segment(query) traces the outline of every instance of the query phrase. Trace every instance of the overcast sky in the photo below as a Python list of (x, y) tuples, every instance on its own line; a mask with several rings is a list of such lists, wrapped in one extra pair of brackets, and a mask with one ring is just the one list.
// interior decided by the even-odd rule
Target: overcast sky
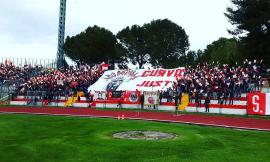
[[(205, 49), (206, 46), (220, 37), (232, 37), (227, 33), (227, 29), (231, 27), (224, 14), (226, 7), (231, 5), (230, 0), (67, 0), (66, 36), (68, 35), (72, 36), (78, 34), (89, 26), (97, 25), (108, 29), (115, 33), (128, 26), (136, 24), (141, 25), (155, 19), (162, 19), (167, 18), (171, 20), (184, 28), (189, 37), (192, 50)], [(0, 0), (0, 57), (33, 58), (56, 58), (59, 5), (59, 0)]]

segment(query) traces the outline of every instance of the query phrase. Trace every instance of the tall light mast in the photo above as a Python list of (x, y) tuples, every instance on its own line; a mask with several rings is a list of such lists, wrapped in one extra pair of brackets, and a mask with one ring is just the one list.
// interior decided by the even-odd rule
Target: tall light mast
[(60, 0), (59, 18), (58, 35), (58, 40), (57, 57), (57, 68), (60, 68), (64, 66), (64, 61), (65, 63), (64, 57), (64, 53), (63, 46), (64, 48), (65, 31), (65, 26), (66, 10), (66, 0)]

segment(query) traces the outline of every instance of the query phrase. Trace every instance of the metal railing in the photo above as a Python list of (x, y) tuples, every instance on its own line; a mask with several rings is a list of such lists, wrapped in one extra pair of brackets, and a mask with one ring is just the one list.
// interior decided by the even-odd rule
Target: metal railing
[(12, 94), (14, 93), (15, 87), (15, 86), (10, 85), (7, 83), (3, 83), (5, 84), (1, 84), (0, 87), (0, 105), (8, 105), (12, 99)]
[(26, 100), (27, 98), (27, 105), (34, 106), (43, 106), (43, 102), (45, 98), (46, 100), (46, 95), (47, 95), (46, 91), (27, 91)]
[(17, 67), (24, 67), (25, 65), (38, 66), (42, 66), (44, 68), (55, 68), (53, 69), (57, 68), (57, 64), (55, 59), (47, 59), (31, 58), (15, 58), (3, 57), (1, 58), (0, 59), (0, 65), (1, 63), (4, 64), (9, 64), (11, 63)]
[(0, 58), (0, 64), (8, 65), (12, 65), (11, 64), (21, 68), (26, 66), (30, 66), (33, 68), (28, 69), (28, 71), (19, 78), (21, 79), (9, 80), (0, 80), (0, 93), (5, 94), (10, 94), (15, 92), (16, 94), (16, 91), (20, 85), (21, 85), (31, 78), (40, 75), (44, 69), (53, 68), (53, 69), (57, 68), (55, 59), (43, 59), (19, 58), (11, 58), (4, 57)]
[(270, 93), (270, 87), (263, 87), (261, 91), (263, 93)]
[(0, 84), (0, 93), (9, 93), (13, 92), (16, 88), (15, 86), (9, 83), (3, 83), (5, 84)]

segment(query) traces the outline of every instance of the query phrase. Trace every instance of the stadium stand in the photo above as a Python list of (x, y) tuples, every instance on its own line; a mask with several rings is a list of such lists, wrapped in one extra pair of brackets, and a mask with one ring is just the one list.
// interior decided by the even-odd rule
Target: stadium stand
[[(270, 70), (263, 65), (263, 61), (251, 61), (245, 60), (242, 64), (228, 65), (221, 65), (218, 63), (207, 63), (199, 64), (194, 67), (189, 66), (185, 67), (184, 77), (178, 78), (178, 82), (175, 82), (173, 87), (160, 92), (160, 106), (173, 106), (175, 95), (179, 96), (182, 102), (179, 106), (179, 110), (184, 110), (192, 112), (200, 112), (204, 111), (204, 100), (206, 96), (210, 96), (210, 113), (231, 113), (231, 110), (237, 109), (243, 115), (247, 105), (246, 94), (250, 92), (259, 91), (263, 88), (269, 89), (269, 84), (268, 80), (270, 75)], [(96, 82), (103, 72), (99, 65), (91, 67), (86, 65), (72, 66), (62, 69), (44, 68), (41, 66), (26, 65), (21, 67), (17, 67), (11, 63), (2, 63), (0, 66), (0, 83), (1, 97), (10, 92), (6, 92), (2, 89), (11, 89), (16, 92), (11, 103), (15, 105), (32, 105), (30, 104), (54, 106), (71, 106), (88, 107), (90, 102), (93, 100), (87, 90), (89, 86)]]
[(263, 74), (269, 74), (269, 69), (267, 70), (263, 64), (263, 60), (259, 61), (255, 60), (253, 62), (245, 60), (242, 65), (234, 65), (236, 66), (228, 65), (210, 64), (206, 63), (198, 65), (194, 68), (187, 68), (185, 75), (185, 78), (179, 79), (178, 83), (176, 87), (179, 88), (179, 93), (185, 92), (189, 94), (189, 98), (190, 104), (186, 107), (186, 111), (193, 112), (205, 112), (205, 104), (204, 106), (205, 97), (208, 96), (211, 98), (209, 106), (210, 108), (210, 113), (235, 114), (246, 114), (247, 103), (246, 94), (252, 92), (256, 91), (260, 91), (263, 87), (267, 87), (267, 79), (263, 77)]

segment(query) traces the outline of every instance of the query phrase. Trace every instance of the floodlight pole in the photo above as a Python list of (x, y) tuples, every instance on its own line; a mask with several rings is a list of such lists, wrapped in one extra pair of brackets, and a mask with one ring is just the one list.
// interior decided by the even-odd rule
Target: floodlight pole
[(64, 66), (64, 53), (63, 46), (64, 48), (65, 31), (65, 27), (66, 11), (66, 0), (60, 0), (59, 17), (58, 35), (58, 43), (57, 54), (57, 58), (56, 62), (57, 64), (57, 68), (60, 68)]

